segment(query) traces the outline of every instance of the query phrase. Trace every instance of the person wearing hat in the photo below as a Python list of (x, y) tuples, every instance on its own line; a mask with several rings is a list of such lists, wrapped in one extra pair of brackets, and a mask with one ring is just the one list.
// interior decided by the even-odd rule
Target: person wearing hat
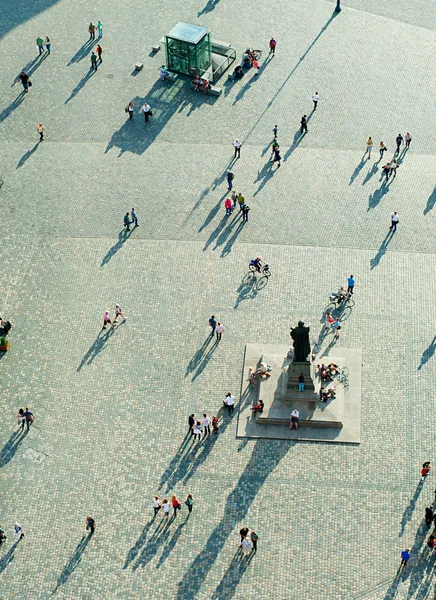
[(116, 322), (119, 316), (121, 316), (124, 320), (125, 322), (126, 318), (122, 312), (119, 304), (116, 304), (115, 310), (115, 314), (114, 323)]

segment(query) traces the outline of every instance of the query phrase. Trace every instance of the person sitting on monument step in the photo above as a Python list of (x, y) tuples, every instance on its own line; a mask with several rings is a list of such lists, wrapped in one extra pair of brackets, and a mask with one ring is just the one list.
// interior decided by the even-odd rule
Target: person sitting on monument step
[(270, 377), (271, 375), (270, 371), (272, 370), (270, 366), (266, 363), (265, 362), (261, 362), (260, 366), (255, 372), (250, 366), (249, 371), (249, 382), (254, 388), (254, 382), (256, 377), (260, 376), (262, 379), (266, 379)]
[(264, 408), (264, 402), (261, 400), (259, 400), (257, 405), (254, 406), (250, 409), (252, 410), (255, 415), (257, 412), (262, 413)]
[(320, 389), (320, 400), (323, 402), (327, 402), (329, 398), (330, 399), (335, 399), (336, 397), (336, 393), (335, 388), (331, 388), (327, 390), (322, 386)]

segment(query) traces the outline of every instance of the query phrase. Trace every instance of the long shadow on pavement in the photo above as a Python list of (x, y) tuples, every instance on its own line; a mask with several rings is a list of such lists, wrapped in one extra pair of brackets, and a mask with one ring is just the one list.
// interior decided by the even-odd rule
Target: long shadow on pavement
[(223, 258), (227, 256), (231, 253), (233, 246), (247, 221), (241, 221), (235, 230), (232, 235), (227, 241), (224, 247), (221, 252), (221, 258)]
[(142, 549), (141, 553), (133, 567), (133, 571), (140, 567), (144, 568), (153, 558), (158, 552), (160, 548), (170, 536), (169, 519), (162, 517), (161, 521), (153, 532), (146, 546)]
[(60, 0), (39, 0), (35, 1), (23, 0), (19, 0), (15, 2), (6, 2), (2, 3), (0, 26), (0, 39), (6, 35), (10, 31), (14, 29), (21, 24), (33, 19), (37, 15), (48, 9), (58, 3)]
[(224, 576), (214, 592), (212, 596), (212, 600), (221, 600), (224, 598), (227, 600), (231, 600), (237, 591), (237, 587), (247, 569), (249, 567), (252, 560), (255, 556), (254, 551), (247, 555), (242, 554), (241, 550), (238, 550), (232, 560)]
[(3, 555), (0, 559), (0, 574), (3, 572), (14, 559), (14, 553), (16, 549), (19, 542), (20, 541), (16, 541), (6, 554)]
[(12, 460), (24, 439), (25, 439), (25, 433), (20, 433), (19, 431), (15, 431), (11, 436), (7, 443), (3, 447), (0, 452), (0, 468), (2, 468)]
[(436, 336), (435, 336), (429, 346), (423, 353), (421, 359), (420, 365), (418, 366), (418, 370), (421, 370), (424, 365), (432, 358), (435, 352), (436, 348)]
[(422, 490), (424, 482), (420, 481), (417, 486), (417, 487), (413, 496), (410, 500), (408, 505), (404, 511), (401, 521), (401, 528), (399, 536), (403, 535), (405, 528), (407, 524), (411, 519), (416, 505), (416, 502)]
[(297, 128), (299, 129), (295, 132), (292, 145), (289, 148), (283, 158), (284, 162), (286, 162), (294, 151), (299, 145), (303, 140), (306, 135), (305, 131), (302, 135), (300, 128)]
[(100, 331), (96, 339), (92, 345), (83, 357), (81, 362), (77, 369), (78, 372), (81, 371), (84, 366), (90, 365), (102, 350), (104, 350), (118, 326), (114, 327), (109, 325), (109, 329)]
[(179, 539), (181, 535), (186, 524), (186, 521), (183, 521), (177, 528), (174, 532), (171, 538), (165, 545), (162, 553), (156, 566), (156, 569), (159, 569), (167, 559), (173, 550)]
[(203, 16), (202, 15), (213, 11), (218, 4), (220, 0), (208, 0), (207, 4), (197, 13), (197, 17)]
[(118, 238), (118, 242), (111, 247), (108, 251), (104, 258), (103, 258), (100, 266), (102, 267), (108, 263), (113, 257), (122, 247), (129, 238), (132, 233), (132, 229), (130, 232), (124, 229), (119, 232)]
[(390, 230), (389, 230), (378, 251), (376, 255), (373, 259), (370, 260), (370, 268), (371, 270), (378, 266), (379, 262), (386, 252), (389, 244), (392, 239), (394, 231)]
[[(200, 591), (201, 585), (208, 575), (229, 537), (233, 533), (235, 528), (246, 516), (259, 491), (268, 477), (295, 444), (294, 442), (267, 440), (257, 440), (250, 458), (234, 489), (227, 498), (223, 513), (223, 516), (210, 535), (203, 549), (195, 558), (187, 569), (178, 586), (177, 600), (185, 600), (185, 598), (195, 598)], [(197, 574), (201, 572), (201, 578)]]
[(28, 70), (36, 63), (37, 63), (40, 57), (39, 53), (37, 56), (36, 56), (27, 63), (20, 71), (15, 78), (11, 86), (12, 87), (17, 83), (19, 82), (19, 78), (21, 74), (22, 70), (23, 71), (27, 74), (28, 74)]
[(16, 169), (20, 168), (33, 154), (38, 148), (40, 142), (38, 141), (34, 146), (23, 155), (17, 164)]
[(59, 577), (55, 588), (52, 593), (55, 594), (61, 586), (65, 585), (70, 577), (74, 572), (79, 565), (81, 561), (84, 552), (92, 536), (91, 534), (83, 535), (73, 554), (66, 565), (64, 567)]
[(0, 113), (0, 123), (4, 121), (6, 119), (20, 106), (24, 99), (26, 95), (23, 89), (14, 101)]
[(70, 95), (63, 104), (66, 104), (72, 100), (86, 84), (90, 79), (96, 72), (94, 69), (88, 69), (86, 73), (82, 76), (82, 78), (77, 85), (72, 91)]
[(368, 203), (368, 207), (367, 211), (373, 209), (379, 204), (383, 197), (385, 195), (389, 192), (389, 188), (387, 182), (384, 180), (381, 186), (378, 190), (376, 190), (369, 196)]
[(145, 543), (149, 532), (151, 527), (155, 521), (155, 517), (147, 523), (140, 535), (135, 544), (129, 551), (127, 555), (123, 569), (127, 569), (129, 565), (133, 562), (138, 554)]
[(353, 185), (352, 184), (357, 177), (367, 161), (366, 157), (365, 159), (366, 154), (366, 152), (362, 157), (359, 163), (356, 167), (352, 175), (351, 174), (349, 185)]
[(88, 39), (70, 60), (67, 64), (67, 66), (70, 66), (71, 64), (79, 62), (87, 56), (94, 46), (98, 41), (98, 39), (92, 40), (93, 39)]
[(239, 210), (237, 214), (233, 213), (224, 217), (224, 228), (221, 228), (221, 222), (219, 226), (220, 234), (215, 240), (215, 244), (213, 250), (217, 249), (224, 244), (229, 237), (234, 227), (237, 225), (238, 221), (242, 216), (242, 212)]
[(373, 163), (372, 167), (368, 171), (362, 183), (362, 186), (366, 184), (378, 171), (378, 167), (381, 160), (381, 157), (379, 160)]
[(426, 207), (424, 210), (424, 215), (428, 214), (434, 207), (436, 203), (436, 187), (435, 187), (432, 193), (429, 198), (428, 198)]

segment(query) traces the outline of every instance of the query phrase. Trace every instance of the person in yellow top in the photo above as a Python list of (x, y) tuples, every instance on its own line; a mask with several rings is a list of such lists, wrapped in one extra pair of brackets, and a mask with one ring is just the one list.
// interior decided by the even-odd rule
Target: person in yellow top
[(40, 137), (39, 141), (41, 142), (44, 141), (44, 133), (45, 129), (42, 123), (38, 124), (37, 128), (38, 134), (39, 132)]
[(369, 137), (366, 143), (366, 151), (368, 154), (368, 159), (369, 159), (371, 155), (371, 151), (373, 146), (373, 141), (371, 137)]

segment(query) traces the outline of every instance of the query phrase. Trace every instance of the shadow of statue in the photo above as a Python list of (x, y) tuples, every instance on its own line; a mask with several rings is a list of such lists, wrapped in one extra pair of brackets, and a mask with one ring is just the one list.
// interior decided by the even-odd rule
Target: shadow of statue
[(127, 241), (134, 230), (129, 230), (124, 229), (119, 232), (118, 238), (118, 242), (111, 247), (103, 258), (100, 266), (102, 267), (108, 263), (111, 259), (122, 247), (126, 241)]
[(428, 347), (423, 353), (421, 357), (420, 365), (418, 366), (418, 370), (421, 370), (424, 365), (432, 358), (436, 349), (436, 335)]
[(420, 480), (413, 496), (409, 501), (409, 503), (403, 513), (401, 521), (401, 529), (399, 535), (400, 538), (403, 534), (407, 523), (411, 520), (415, 508), (417, 499), (418, 499), (423, 487), (423, 482)]
[(77, 85), (72, 91), (70, 95), (63, 104), (66, 104), (72, 100), (79, 92), (96, 72), (97, 71), (91, 68), (86, 71), (86, 72), (82, 77), (82, 78)]
[(38, 141), (35, 145), (22, 156), (17, 164), (16, 169), (20, 168), (33, 154), (38, 148), (40, 142)]
[(366, 156), (366, 152), (365, 152), (360, 160), (359, 164), (356, 167), (351, 175), (349, 185), (352, 185), (355, 180), (366, 163), (367, 161)]
[(1, 17), (0, 22), (0, 39), (5, 36), (8, 32), (13, 30), (21, 24), (31, 20), (44, 11), (57, 4), (60, 0), (39, 0), (36, 2), (8, 2), (2, 3)]
[(173, 550), (177, 543), (181, 535), (186, 524), (186, 521), (183, 521), (177, 528), (174, 532), (171, 538), (166, 542), (162, 553), (156, 566), (156, 569), (159, 569), (167, 559)]
[(376, 255), (373, 259), (370, 260), (370, 268), (371, 270), (378, 266), (379, 263), (382, 258), (386, 252), (389, 244), (393, 236), (394, 231), (390, 230), (389, 230), (378, 251)]
[(99, 333), (96, 339), (92, 345), (83, 357), (81, 362), (77, 369), (78, 372), (81, 371), (84, 366), (90, 365), (100, 352), (104, 350), (110, 340), (111, 337), (115, 332), (116, 327), (109, 325), (109, 329), (106, 330), (102, 329)]
[(237, 591), (237, 587), (255, 555), (254, 551), (251, 551), (248, 555), (244, 555), (241, 550), (237, 550), (227, 570), (212, 596), (212, 600), (221, 600), (224, 598), (227, 600), (231, 600)]
[(25, 438), (25, 430), (21, 431), (15, 431), (11, 436), (7, 443), (3, 447), (0, 452), (0, 468), (2, 468), (7, 464), (13, 459), (18, 449)]
[[(243, 521), (263, 484), (286, 455), (296, 442), (269, 440), (262, 439), (255, 442), (251, 456), (244, 470), (232, 491), (227, 498), (223, 510), (223, 515), (211, 533), (202, 550), (185, 570), (184, 574), (178, 585), (178, 590), (175, 600), (184, 600), (188, 598), (195, 598), (200, 591), (202, 583), (208, 576), (224, 546), (228, 543), (228, 539), (234, 532), (235, 527)], [(199, 570), (203, 576), (198, 577)]]
[(16, 549), (19, 542), (19, 540), (17, 540), (9, 550), (9, 551), (0, 558), (0, 574), (3, 573), (8, 566), (14, 559), (14, 553)]
[(385, 195), (389, 192), (389, 188), (387, 182), (384, 180), (382, 184), (379, 189), (374, 191), (369, 197), (368, 202), (368, 207), (367, 211), (373, 209), (379, 204), (383, 197)]
[(427, 204), (423, 214), (425, 215), (429, 213), (434, 207), (436, 203), (436, 187), (435, 187), (432, 193), (429, 197), (427, 201)]
[(20, 106), (24, 99), (26, 95), (23, 89), (14, 101), (7, 107), (1, 111), (0, 116), (0, 123), (4, 121), (6, 119)]
[(81, 561), (84, 552), (93, 534), (89, 533), (88, 535), (83, 535), (74, 552), (67, 563), (64, 567), (61, 573), (58, 578), (56, 585), (52, 593), (55, 594), (59, 588), (66, 584), (70, 577), (74, 572), (79, 565)]
[(134, 561), (140, 550), (144, 545), (147, 539), (147, 537), (151, 527), (155, 520), (154, 518), (147, 523), (134, 545), (129, 551), (126, 558), (123, 568), (124, 570), (127, 569), (130, 564)]
[(88, 39), (78, 50), (75, 54), (66, 65), (69, 66), (72, 64), (77, 63), (85, 58), (91, 51), (94, 46), (98, 41), (98, 39)]

